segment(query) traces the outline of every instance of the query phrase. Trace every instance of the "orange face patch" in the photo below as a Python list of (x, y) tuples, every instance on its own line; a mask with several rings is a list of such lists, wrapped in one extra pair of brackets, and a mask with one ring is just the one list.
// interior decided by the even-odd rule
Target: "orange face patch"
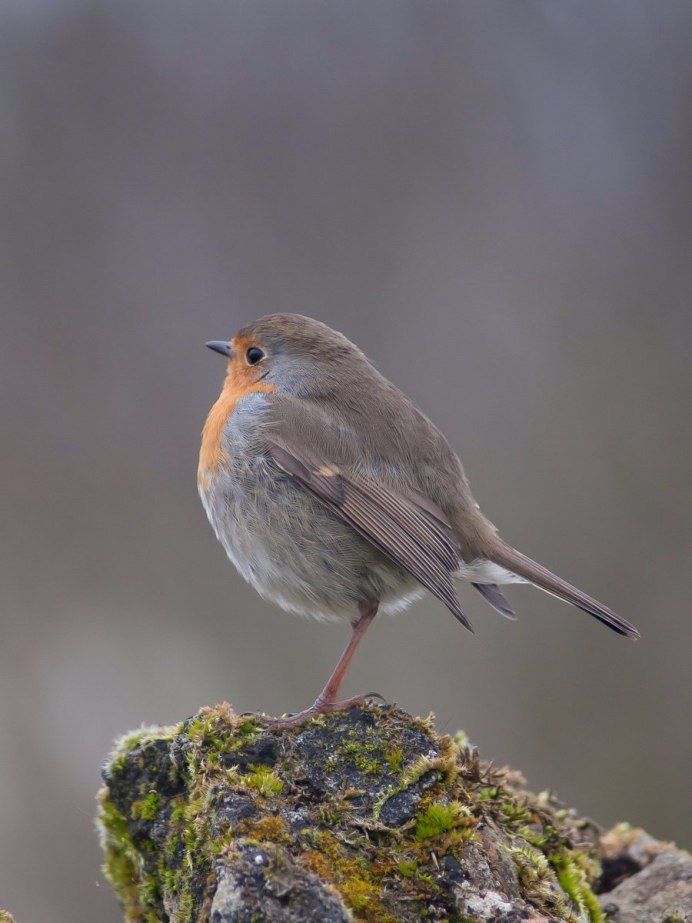
[(226, 377), (219, 397), (211, 409), (203, 428), (198, 470), (198, 484), (203, 485), (210, 475), (227, 464), (221, 449), (221, 437), (226, 423), (241, 398), (253, 392), (273, 392), (277, 390), (275, 385), (261, 381), (266, 369), (261, 362), (256, 365), (247, 365), (246, 354), (249, 347), (260, 345), (248, 337), (236, 337), (231, 341), (232, 355), (229, 360)]

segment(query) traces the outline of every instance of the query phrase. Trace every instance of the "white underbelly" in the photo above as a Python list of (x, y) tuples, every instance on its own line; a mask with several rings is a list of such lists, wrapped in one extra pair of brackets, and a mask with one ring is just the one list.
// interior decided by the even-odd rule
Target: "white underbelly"
[[(233, 493), (230, 489), (224, 496), (201, 487), (199, 495), (216, 536), (239, 573), (261, 596), (288, 611), (325, 620), (353, 619), (358, 613), (358, 602), (365, 579), (370, 581), (374, 598), (380, 600), (380, 611), (390, 614), (403, 610), (425, 591), (420, 584), (378, 554), (358, 537), (356, 545), (348, 527), (340, 523), (335, 531), (334, 524), (322, 532), (318, 519), (308, 541), (296, 532), (292, 540), (271, 529), (256, 529), (232, 499)], [(345, 546), (329, 547), (343, 530), (346, 540)], [(326, 522), (328, 514), (319, 508)]]

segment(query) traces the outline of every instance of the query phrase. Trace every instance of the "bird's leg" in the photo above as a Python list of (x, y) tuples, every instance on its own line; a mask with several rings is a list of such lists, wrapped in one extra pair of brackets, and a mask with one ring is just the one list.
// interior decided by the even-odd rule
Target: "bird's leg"
[[(355, 699), (342, 703), (337, 703), (336, 698), (353, 656), (359, 644), (377, 613), (378, 608), (377, 604), (371, 604), (362, 608), (359, 618), (353, 623), (351, 637), (327, 683), (312, 707), (317, 709), (317, 714), (324, 710), (332, 710), (336, 707), (342, 708), (355, 703)], [(362, 700), (362, 696), (357, 699)]]
[(351, 637), (326, 685), (313, 704), (307, 709), (285, 719), (276, 719), (270, 723), (274, 727), (283, 729), (299, 726), (317, 715), (344, 709), (363, 703), (368, 697), (363, 695), (354, 697), (347, 700), (337, 701), (338, 692), (348, 669), (353, 656), (361, 640), (378, 611), (378, 603), (371, 603), (361, 607), (359, 618), (352, 623), (352, 633)]

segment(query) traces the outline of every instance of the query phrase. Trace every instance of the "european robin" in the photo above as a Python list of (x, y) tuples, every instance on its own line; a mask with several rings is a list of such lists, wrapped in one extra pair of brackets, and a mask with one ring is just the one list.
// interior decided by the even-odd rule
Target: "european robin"
[(318, 321), (296, 314), (272, 314), (246, 326), (230, 341), (210, 341), (206, 345), (229, 359), (223, 388), (204, 425), (198, 471), (199, 494), (213, 529), (238, 571), (262, 596), (290, 611), (319, 618), (350, 620), (353, 633), (333, 673), (312, 707), (280, 723), (295, 726), (315, 715), (360, 703), (364, 697), (337, 702), (338, 692), (354, 652), (376, 613), (401, 611), (426, 589), (441, 600), (466, 629), (473, 630), (458, 601), (457, 581), (469, 581), (500, 614), (513, 619), (515, 613), (498, 586), (511, 583), (529, 583), (585, 611), (621, 635), (637, 639), (637, 629), (608, 608), (505, 543), (474, 500), (460, 460), (438, 428), (343, 335)]

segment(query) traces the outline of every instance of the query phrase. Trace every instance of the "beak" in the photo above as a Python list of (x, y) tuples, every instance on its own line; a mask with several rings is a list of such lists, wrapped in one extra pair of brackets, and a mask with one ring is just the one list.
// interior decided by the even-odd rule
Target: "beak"
[(232, 356), (232, 351), (229, 342), (225, 341), (214, 340), (206, 342), (205, 346), (219, 353), (228, 358)]

